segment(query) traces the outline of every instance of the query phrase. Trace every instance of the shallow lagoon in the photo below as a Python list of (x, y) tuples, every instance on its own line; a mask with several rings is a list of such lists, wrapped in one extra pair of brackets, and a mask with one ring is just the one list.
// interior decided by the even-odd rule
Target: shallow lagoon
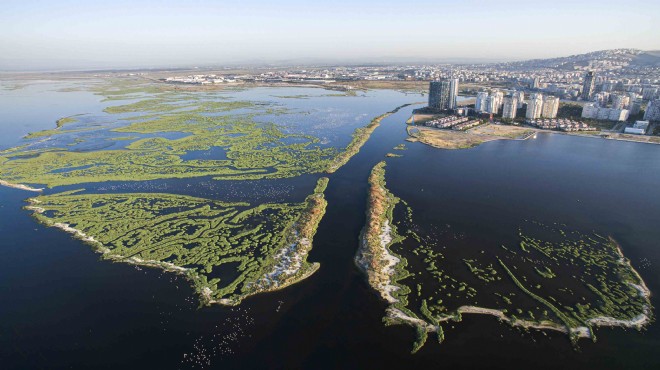
[[(386, 306), (367, 285), (353, 263), (359, 232), (363, 225), (368, 171), (406, 137), (403, 123), (413, 107), (409, 107), (385, 119), (361, 152), (332, 176), (326, 193), (329, 204), (309, 260), (321, 263), (321, 269), (309, 279), (283, 290), (247, 299), (239, 308), (211, 307), (199, 309), (187, 283), (158, 271), (102, 262), (87, 247), (62, 232), (37, 225), (21, 207), (29, 193), (0, 187), (1, 302), (0, 325), (2, 346), (0, 356), (9, 368), (40, 367), (188, 367), (183, 354), (214, 353), (211, 366), (220, 368), (278, 366), (284, 367), (345, 368), (435, 366), (510, 368), (534, 366), (538, 368), (652, 368), (660, 365), (656, 350), (660, 332), (654, 323), (643, 333), (618, 329), (598, 329), (598, 343), (582, 342), (580, 352), (574, 351), (565, 336), (558, 334), (522, 333), (487, 317), (468, 317), (446, 330), (446, 342), (439, 346), (431, 341), (416, 356), (408, 353), (415, 332), (407, 326), (384, 327), (381, 320)], [(660, 199), (648, 190), (660, 187), (660, 150), (658, 146), (555, 135), (539, 135), (538, 139), (521, 142), (491, 142), (470, 150), (446, 151), (408, 142), (401, 158), (388, 159), (387, 182), (392, 191), (410, 203), (420, 224), (446, 225), (469, 236), (468, 241), (485, 247), (507, 239), (526, 218), (550, 223), (559, 221), (587, 230), (596, 230), (615, 237), (654, 293), (660, 290), (658, 274), (660, 233), (655, 220), (660, 219)], [(362, 122), (402, 104), (424, 99), (387, 91), (377, 107), (353, 101), (357, 116), (367, 114)], [(81, 113), (70, 107), (62, 114), (40, 113), (49, 120), (29, 123), (48, 130), (60, 116)], [(0, 122), (2, 133), (23, 132), (3, 118)], [(170, 186), (167, 191), (186, 188), (185, 180)], [(281, 99), (305, 107), (306, 99)], [(257, 190), (246, 186), (247, 195)], [(7, 116), (20, 117), (18, 111)]]

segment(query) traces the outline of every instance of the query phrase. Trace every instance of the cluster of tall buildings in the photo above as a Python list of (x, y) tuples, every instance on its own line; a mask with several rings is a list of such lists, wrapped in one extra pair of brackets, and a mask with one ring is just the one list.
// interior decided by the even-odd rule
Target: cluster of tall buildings
[(600, 106), (598, 103), (588, 103), (583, 106), (582, 114), (582, 118), (596, 119), (601, 120), (622, 121), (626, 121), (629, 116), (629, 112), (627, 109), (609, 108)]
[[(502, 92), (496, 90), (489, 92), (479, 92), (476, 97), (475, 110), (479, 113), (484, 113), (497, 114), (501, 111), (502, 118), (507, 119), (515, 119), (517, 114), (518, 109), (522, 108), (525, 103), (525, 95), (523, 91), (514, 91), (505, 97)], [(540, 92), (530, 95), (530, 99), (527, 103), (527, 109), (526, 118), (530, 120), (536, 119), (541, 117), (546, 118), (556, 118), (559, 106), (559, 98), (552, 96), (548, 96), (544, 97)]]
[(457, 79), (443, 79), (445, 80), (434, 81), (430, 82), (428, 107), (437, 110), (451, 110), (456, 109), (457, 103), (459, 80)]
[[(604, 91), (596, 93), (593, 97), (593, 102), (584, 105), (582, 113), (583, 118), (618, 121), (624, 121), (628, 119), (630, 115), (635, 115), (639, 113), (641, 109), (642, 102), (638, 94), (634, 92), (620, 93), (611, 93)], [(611, 100), (611, 105), (609, 104)]]
[(517, 110), (523, 106), (524, 102), (524, 91), (512, 91), (509, 95), (505, 96), (503, 92), (496, 90), (488, 92), (484, 91), (477, 94), (475, 105), (475, 110), (479, 113), (499, 114), (500, 110), (502, 113), (502, 117), (505, 118), (512, 119), (516, 117)]
[(559, 98), (552, 96), (544, 96), (540, 93), (535, 93), (531, 95), (527, 105), (526, 114), (525, 118), (528, 120), (533, 120), (543, 117), (541, 118), (553, 119), (557, 117), (559, 106)]

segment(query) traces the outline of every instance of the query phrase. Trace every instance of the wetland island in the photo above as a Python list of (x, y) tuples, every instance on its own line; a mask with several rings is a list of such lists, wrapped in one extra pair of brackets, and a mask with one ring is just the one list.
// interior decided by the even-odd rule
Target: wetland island
[[(616, 188), (618, 174), (607, 169), (600, 159), (611, 151), (605, 144), (641, 147), (645, 155), (657, 147), (587, 138), (577, 135), (540, 135), (545, 131), (537, 127), (480, 121), (442, 114), (425, 117), (431, 125), (417, 119), (421, 96), (417, 91), (362, 87), (345, 91), (337, 86), (300, 86), (263, 84), (220, 86), (188, 86), (129, 76), (44, 83), (56, 95), (79, 94), (93, 102), (78, 110), (69, 109), (39, 130), (25, 130), (20, 137), (0, 149), (0, 186), (20, 193), (24, 210), (40, 225), (68, 233), (77, 249), (87, 244), (104, 261), (165, 274), (172, 282), (181, 277), (192, 295), (184, 300), (195, 303), (195, 321), (206, 314), (259, 312), (262, 320), (273, 320), (271, 302), (277, 315), (298, 312), (294, 321), (315, 323), (314, 315), (336, 316), (347, 293), (358, 302), (380, 301), (356, 312), (378, 322), (368, 330), (374, 333), (399, 333), (388, 339), (407, 356), (419, 359), (485, 333), (472, 324), (478, 316), (497, 325), (481, 322), (497, 338), (536, 343), (548, 342), (574, 353), (596, 348), (604, 335), (608, 342), (624, 328), (643, 336), (656, 319), (644, 252), (635, 246), (643, 241), (621, 229), (622, 220), (603, 216), (601, 208), (615, 206), (602, 200), (614, 190), (583, 187), (592, 178)], [(623, 157), (607, 157), (612, 162), (638, 172), (637, 164)], [(195, 342), (195, 359), (212, 359), (201, 342)], [(350, 268), (360, 279), (336, 289)], [(339, 318), (334, 328), (313, 329), (318, 332), (348, 329)], [(224, 338), (249, 338), (242, 328)], [(632, 215), (630, 207), (611, 211), (611, 215)], [(558, 184), (566, 172), (578, 180)], [(27, 84), (12, 91), (44, 88)], [(424, 346), (429, 337), (443, 345)], [(656, 181), (643, 178), (639, 185)]]

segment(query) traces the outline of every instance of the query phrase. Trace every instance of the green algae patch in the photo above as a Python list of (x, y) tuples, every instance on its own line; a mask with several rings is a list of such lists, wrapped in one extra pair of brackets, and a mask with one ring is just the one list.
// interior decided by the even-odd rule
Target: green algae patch
[(564, 333), (576, 347), (580, 337), (596, 341), (595, 328), (599, 326), (613, 326), (641, 329), (653, 321), (653, 308), (650, 301), (650, 292), (641, 277), (624, 255), (621, 248), (612, 238), (528, 221), (511, 237), (518, 240), (518, 245), (507, 243), (486, 250), (477, 243), (462, 242), (465, 236), (451, 229), (441, 230), (435, 226), (428, 229), (415, 224), (412, 207), (387, 189), (385, 179), (385, 165), (382, 161), (372, 171), (369, 181), (367, 222), (361, 236), (356, 262), (366, 275), (371, 286), (389, 303), (384, 321), (387, 325), (402, 324), (413, 326), (418, 334), (412, 352), (418, 351), (426, 341), (429, 333), (436, 333), (439, 342), (446, 340), (442, 326), (451, 321), (461, 321), (464, 314), (479, 314), (493, 316), (504, 323), (527, 330), (550, 330)]
[(32, 198), (28, 207), (40, 222), (69, 232), (93, 246), (105, 259), (161, 268), (187, 275), (205, 303), (238, 304), (244, 297), (261, 292), (282, 288), (305, 278), (318, 269), (318, 264), (306, 262), (317, 226), (325, 212), (326, 203), (323, 193), (328, 178), (321, 178), (314, 192), (302, 203), (271, 203), (252, 206), (246, 203), (231, 203), (180, 195), (153, 193), (107, 194), (85, 194), (75, 191)]

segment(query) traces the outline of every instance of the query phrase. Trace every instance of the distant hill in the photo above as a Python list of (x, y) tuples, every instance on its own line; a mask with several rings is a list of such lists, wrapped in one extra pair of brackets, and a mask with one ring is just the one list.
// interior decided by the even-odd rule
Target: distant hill
[(650, 51), (645, 51), (634, 49), (612, 49), (592, 52), (588, 53), (548, 59), (536, 59), (516, 62), (500, 63), (504, 67), (508, 67), (520, 69), (528, 68), (532, 69), (543, 68), (547, 68), (561, 70), (579, 70), (591, 68), (623, 68), (646, 67), (660, 67), (660, 50)]

